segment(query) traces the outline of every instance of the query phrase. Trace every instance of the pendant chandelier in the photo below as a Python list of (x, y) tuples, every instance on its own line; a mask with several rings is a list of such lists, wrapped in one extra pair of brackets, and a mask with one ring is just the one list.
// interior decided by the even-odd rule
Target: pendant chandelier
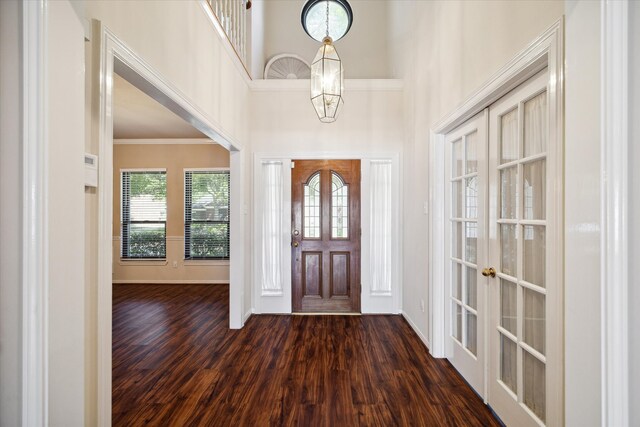
[(341, 38), (349, 31), (352, 21), (352, 12), (351, 8), (346, 0), (309, 0), (302, 9), (302, 25), (308, 35), (318, 41), (322, 41), (322, 45), (318, 51), (311, 65), (311, 98), (312, 104), (321, 122), (328, 123), (335, 121), (344, 102), (343, 98), (344, 84), (344, 73), (342, 62), (332, 42)]

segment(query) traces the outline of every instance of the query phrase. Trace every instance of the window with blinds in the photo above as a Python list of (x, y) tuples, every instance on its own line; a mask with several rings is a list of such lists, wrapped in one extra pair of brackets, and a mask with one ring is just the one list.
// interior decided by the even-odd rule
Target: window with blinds
[(166, 224), (167, 208), (166, 185), (166, 172), (162, 171), (123, 171), (121, 177), (122, 188), (121, 195), (121, 258), (126, 259), (139, 259), (166, 258)]
[(185, 171), (185, 259), (229, 259), (230, 251), (229, 246), (230, 238), (229, 215), (229, 196), (230, 183), (228, 171)]

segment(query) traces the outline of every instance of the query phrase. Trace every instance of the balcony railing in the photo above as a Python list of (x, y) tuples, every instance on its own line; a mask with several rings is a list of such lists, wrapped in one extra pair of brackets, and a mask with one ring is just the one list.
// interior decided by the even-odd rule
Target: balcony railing
[(222, 29), (225, 33), (231, 44), (245, 67), (247, 66), (247, 10), (246, 6), (247, 0), (207, 0)]

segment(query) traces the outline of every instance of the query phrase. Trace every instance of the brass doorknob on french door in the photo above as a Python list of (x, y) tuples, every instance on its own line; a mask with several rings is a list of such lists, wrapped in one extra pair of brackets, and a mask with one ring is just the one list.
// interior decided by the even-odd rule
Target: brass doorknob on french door
[(482, 275), (486, 277), (496, 277), (496, 270), (492, 267), (488, 268), (484, 268), (482, 271)]
[(297, 247), (299, 246), (299, 242), (298, 241), (294, 241), (292, 245), (294, 246), (292, 247)]

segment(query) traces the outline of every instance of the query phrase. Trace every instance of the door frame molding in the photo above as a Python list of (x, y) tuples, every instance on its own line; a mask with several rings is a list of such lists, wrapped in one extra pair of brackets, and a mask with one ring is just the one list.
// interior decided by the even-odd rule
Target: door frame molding
[[(445, 305), (448, 300), (447, 287), (445, 283), (446, 254), (445, 249), (445, 228), (447, 224), (445, 200), (446, 182), (444, 162), (445, 156), (445, 135), (471, 118), (546, 67), (549, 71), (549, 78), (551, 147), (555, 147), (554, 157), (558, 160), (551, 167), (555, 168), (557, 176), (563, 177), (564, 153), (564, 18), (561, 18), (518, 54), (459, 106), (440, 120), (431, 126), (428, 154), (429, 174), (429, 202), (431, 207), (428, 220), (429, 224), (428, 231), (430, 244), (428, 257), (431, 267), (429, 276), (430, 328), (429, 332), (430, 352), (434, 357), (447, 358), (446, 333), (447, 323)], [(553, 241), (554, 246), (559, 254), (564, 254), (564, 184), (552, 189), (556, 198), (557, 210), (553, 226), (558, 232)], [(559, 284), (557, 311), (552, 314), (554, 318), (564, 320), (564, 256), (558, 258), (550, 270), (554, 272), (554, 282)], [(564, 389), (563, 372), (549, 372), (550, 377), (560, 378), (561, 384), (557, 387), (549, 388), (557, 394), (549, 398), (564, 402)], [(564, 355), (564, 334), (560, 333), (556, 347)], [(562, 410), (559, 420), (548, 420), (552, 424), (561, 425), (564, 417)]]
[[(402, 204), (402, 183), (400, 178), (401, 164), (401, 155), (397, 152), (374, 152), (370, 153), (354, 152), (303, 152), (275, 151), (273, 152), (255, 152), (253, 158), (253, 172), (254, 188), (252, 200), (253, 232), (252, 293), (253, 309), (254, 313), (277, 313), (288, 314), (292, 313), (292, 294), (290, 249), (291, 223), (289, 218), (283, 226), (283, 246), (286, 250), (282, 265), (284, 288), (281, 293), (263, 295), (260, 282), (261, 226), (261, 194), (257, 191), (261, 174), (260, 165), (266, 161), (281, 161), (284, 168), (283, 183), (284, 187), (283, 210), (291, 213), (291, 160), (296, 159), (320, 160), (325, 159), (347, 160), (352, 159), (361, 161), (361, 226), (362, 230), (361, 245), (361, 299), (360, 310), (362, 314), (400, 314), (402, 297), (402, 272), (400, 263), (402, 259), (402, 236), (400, 232), (400, 212), (399, 208)], [(368, 221), (368, 212), (364, 207), (368, 200), (369, 180), (367, 162), (372, 160), (391, 160), (393, 169), (394, 187), (395, 221), (393, 225), (397, 239), (393, 242), (394, 249), (393, 270), (396, 286), (390, 295), (368, 295), (365, 270), (369, 260), (366, 246), (368, 239), (366, 228)]]
[(181, 117), (217, 143), (230, 151), (230, 172), (233, 185), (231, 189), (231, 238), (229, 322), (232, 329), (243, 327), (244, 257), (244, 210), (243, 195), (245, 191), (243, 149), (241, 143), (224, 132), (219, 124), (196, 106), (192, 101), (98, 20), (93, 20), (94, 55), (92, 59), (96, 70), (91, 77), (99, 96), (99, 126), (98, 130), (99, 148), (98, 220), (97, 359), (97, 402), (98, 426), (111, 426), (112, 360), (112, 276), (113, 166), (113, 75), (116, 71), (128, 81)]
[(628, 297), (630, 280), (628, 259), (630, 246), (629, 232), (630, 197), (629, 150), (630, 141), (628, 116), (629, 100), (629, 66), (628, 59), (630, 35), (629, 30), (629, 5), (627, 0), (601, 2), (601, 47), (602, 51), (601, 82), (601, 228), (601, 339), (602, 425), (629, 425), (629, 320)]
[(48, 186), (46, 178), (48, 172), (47, 103), (47, 59), (48, 45), (46, 35), (48, 11), (47, 0), (21, 2), (22, 20), (22, 102), (22, 187), (23, 191), (22, 204), (22, 322), (21, 375), (20, 412), (23, 425), (48, 425), (48, 371), (48, 293), (49, 289), (48, 268)]

